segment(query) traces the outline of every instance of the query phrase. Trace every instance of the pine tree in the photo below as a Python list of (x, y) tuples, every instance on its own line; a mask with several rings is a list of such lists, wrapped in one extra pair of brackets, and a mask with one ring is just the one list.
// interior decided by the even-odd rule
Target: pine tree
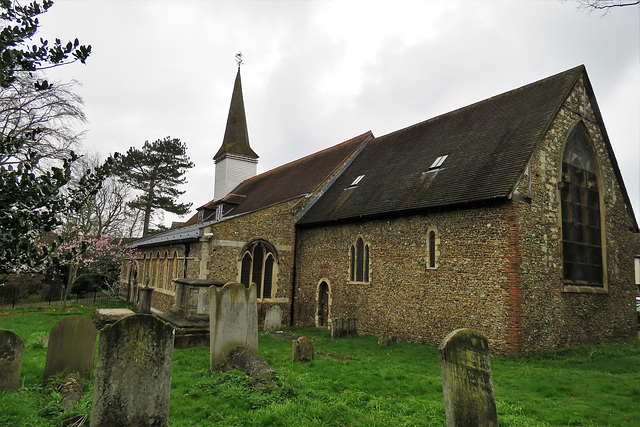
[(185, 192), (177, 189), (179, 185), (186, 183), (185, 172), (194, 166), (186, 153), (187, 146), (177, 138), (166, 137), (150, 143), (146, 140), (141, 150), (133, 147), (119, 160), (118, 171), (119, 178), (141, 192), (130, 205), (144, 212), (143, 231), (143, 238), (149, 234), (149, 225), (154, 211), (161, 210), (181, 215), (188, 213), (192, 203), (178, 203), (176, 199)]

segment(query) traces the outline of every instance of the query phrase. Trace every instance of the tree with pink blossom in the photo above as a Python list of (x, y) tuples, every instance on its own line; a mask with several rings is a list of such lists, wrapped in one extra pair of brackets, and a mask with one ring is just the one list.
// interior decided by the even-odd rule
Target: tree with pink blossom
[(132, 262), (136, 257), (137, 253), (136, 249), (125, 246), (121, 239), (115, 239), (106, 235), (92, 236), (86, 236), (73, 228), (61, 236), (60, 242), (55, 251), (55, 256), (51, 258), (52, 264), (48, 267), (59, 266), (64, 266), (67, 270), (66, 282), (62, 290), (63, 309), (66, 305), (66, 302), (74, 286), (79, 279), (89, 276), (100, 277), (107, 288), (113, 288), (118, 282), (120, 268)]

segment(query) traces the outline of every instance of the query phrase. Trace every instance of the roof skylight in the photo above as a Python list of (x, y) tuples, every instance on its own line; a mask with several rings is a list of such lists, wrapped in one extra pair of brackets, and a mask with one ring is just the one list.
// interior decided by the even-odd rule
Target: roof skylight
[(351, 183), (350, 187), (352, 187), (357, 186), (359, 182), (363, 179), (365, 175), (360, 175)]
[(442, 155), (436, 158), (435, 160), (430, 167), (429, 170), (437, 169), (441, 167), (441, 166), (447, 158), (448, 157), (448, 153), (447, 155)]

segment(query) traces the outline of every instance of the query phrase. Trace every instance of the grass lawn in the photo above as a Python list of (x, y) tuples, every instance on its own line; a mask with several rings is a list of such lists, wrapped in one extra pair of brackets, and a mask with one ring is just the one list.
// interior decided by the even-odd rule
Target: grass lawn
[[(291, 342), (260, 334), (260, 355), (276, 370), (278, 387), (259, 387), (243, 374), (235, 371), (222, 374), (210, 374), (208, 348), (175, 349), (171, 390), (170, 426), (246, 426), (442, 426), (446, 425), (437, 346), (403, 342), (387, 347), (378, 347), (376, 337), (364, 336), (353, 339), (331, 340), (328, 332), (309, 328), (290, 331), (315, 338), (316, 360), (305, 364), (291, 364)], [(500, 426), (601, 426), (640, 425), (640, 345), (636, 344), (615, 344), (567, 349), (518, 359), (502, 357), (492, 358), (493, 375)], [(15, 331), (25, 340), (26, 346), (21, 378), (22, 388), (16, 393), (0, 393), (0, 426), (57, 426), (72, 413), (62, 413), (60, 395), (53, 385), (41, 385), (47, 349), (42, 346), (42, 338), (61, 317), (70, 314), (91, 315), (95, 307), (77, 306), (60, 313), (60, 308), (0, 310), (0, 328)], [(90, 414), (92, 383), (86, 382), (86, 394), (74, 411)]]

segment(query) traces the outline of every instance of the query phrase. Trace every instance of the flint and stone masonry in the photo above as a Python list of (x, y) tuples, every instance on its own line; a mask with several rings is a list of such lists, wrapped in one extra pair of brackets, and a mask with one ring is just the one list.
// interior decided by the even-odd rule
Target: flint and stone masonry
[[(323, 281), (331, 287), (330, 318), (356, 317), (360, 332), (438, 345), (449, 332), (461, 328), (473, 328), (486, 336), (493, 352), (516, 356), (563, 347), (633, 339), (637, 326), (633, 304), (633, 265), (631, 239), (634, 227), (601, 130), (581, 78), (548, 129), (510, 200), (480, 203), (453, 210), (436, 210), (419, 214), (303, 228), (299, 230), (296, 249), (295, 325), (311, 325), (315, 323), (318, 307), (318, 285)], [(566, 286), (563, 280), (562, 238), (559, 187), (563, 149), (568, 136), (577, 123), (585, 123), (600, 169), (604, 228), (606, 283), (603, 289)], [(361, 283), (349, 282), (349, 249), (359, 236), (370, 246), (370, 282)], [(438, 230), (437, 268), (428, 268), (428, 230)]]

